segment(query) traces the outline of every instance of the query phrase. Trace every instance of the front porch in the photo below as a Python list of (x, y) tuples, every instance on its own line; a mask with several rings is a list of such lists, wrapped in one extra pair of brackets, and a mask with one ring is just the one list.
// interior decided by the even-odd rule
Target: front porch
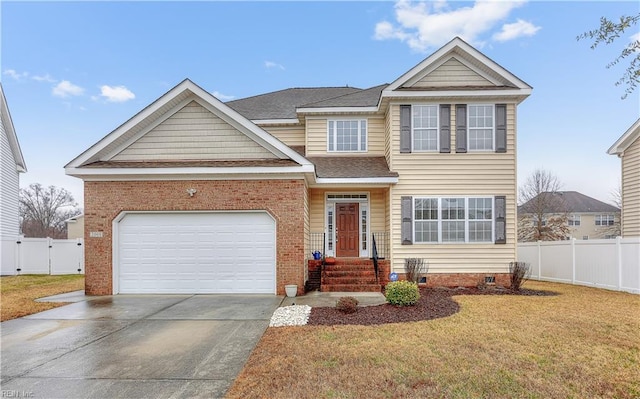
[(325, 292), (380, 292), (387, 282), (390, 271), (390, 250), (388, 220), (389, 189), (385, 187), (356, 190), (334, 190), (311, 188), (309, 195), (309, 209), (310, 231), (307, 242), (308, 272), (308, 279), (305, 285), (306, 291), (319, 290)]

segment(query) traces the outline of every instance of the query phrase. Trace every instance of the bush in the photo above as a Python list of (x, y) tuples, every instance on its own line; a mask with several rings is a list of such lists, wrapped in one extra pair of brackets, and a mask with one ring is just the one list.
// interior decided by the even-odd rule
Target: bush
[(524, 262), (510, 262), (509, 268), (511, 284), (510, 288), (514, 291), (518, 291), (521, 289), (521, 285), (527, 280), (530, 274), (530, 268), (528, 263)]
[(404, 306), (415, 305), (420, 297), (418, 286), (416, 282), (402, 281), (397, 281), (395, 282), (391, 282), (386, 285), (385, 292), (385, 296), (388, 303), (399, 306)]
[(415, 258), (406, 258), (404, 267), (405, 271), (406, 281), (412, 282), (419, 283), (422, 275), (428, 273), (428, 263), (423, 260), (425, 259)]
[(348, 296), (346, 297), (342, 297), (337, 301), (336, 305), (336, 309), (344, 313), (353, 313), (357, 311), (358, 300), (357, 299), (353, 297)]

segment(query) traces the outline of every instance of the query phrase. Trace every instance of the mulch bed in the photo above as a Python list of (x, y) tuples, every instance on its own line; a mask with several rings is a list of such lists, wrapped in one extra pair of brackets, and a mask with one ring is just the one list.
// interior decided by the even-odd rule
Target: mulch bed
[(420, 288), (420, 300), (416, 305), (403, 307), (386, 304), (375, 306), (359, 307), (355, 313), (346, 314), (332, 307), (312, 307), (307, 325), (377, 325), (391, 323), (397, 323), (428, 320), (450, 316), (458, 312), (460, 308), (457, 302), (451, 297), (455, 295), (509, 295), (532, 296), (545, 296), (558, 295), (554, 292), (522, 289), (518, 292), (502, 288), (489, 288), (485, 289), (460, 287), (452, 289), (444, 288)]

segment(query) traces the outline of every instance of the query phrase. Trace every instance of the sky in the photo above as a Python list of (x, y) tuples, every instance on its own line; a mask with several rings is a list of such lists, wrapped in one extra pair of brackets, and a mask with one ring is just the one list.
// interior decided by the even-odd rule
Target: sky
[(624, 87), (614, 85), (624, 71), (625, 65), (605, 68), (632, 39), (640, 39), (640, 25), (635, 26), (612, 44), (591, 49), (589, 40), (576, 40), (577, 35), (598, 27), (601, 15), (613, 19), (640, 12), (640, 2), (445, 1), (273, 2), (144, 2), (24, 2), (0, 1), (1, 30), (0, 77), (28, 170), (21, 178), (21, 188), (35, 182), (69, 189), (81, 207), (83, 202), (82, 180), (63, 174), (65, 165), (187, 77), (223, 102), (292, 87), (350, 86), (364, 89), (394, 80), (457, 35), (533, 87), (532, 95), (518, 107), (518, 185), (522, 185), (531, 172), (540, 167), (558, 176), (564, 190), (574, 190), (609, 203), (620, 180), (620, 159), (605, 152), (640, 116), (640, 90), (623, 99)]

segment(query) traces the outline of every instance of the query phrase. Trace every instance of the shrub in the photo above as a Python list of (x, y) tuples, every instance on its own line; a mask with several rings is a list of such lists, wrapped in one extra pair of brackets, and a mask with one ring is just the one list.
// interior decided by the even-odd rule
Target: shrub
[(417, 258), (406, 258), (404, 266), (406, 278), (407, 281), (412, 282), (419, 283), (422, 275), (428, 273), (428, 263), (423, 260), (425, 259)]
[(404, 306), (415, 305), (420, 297), (419, 291), (417, 283), (408, 281), (395, 281), (387, 284), (385, 290), (385, 296), (388, 303), (399, 306)]
[(348, 296), (346, 297), (342, 297), (337, 301), (336, 305), (336, 309), (344, 313), (353, 313), (357, 311), (358, 300), (357, 299), (353, 297)]
[(514, 291), (519, 291), (522, 285), (528, 278), (530, 274), (530, 268), (528, 263), (524, 262), (510, 262), (509, 267), (511, 287), (510, 288)]

